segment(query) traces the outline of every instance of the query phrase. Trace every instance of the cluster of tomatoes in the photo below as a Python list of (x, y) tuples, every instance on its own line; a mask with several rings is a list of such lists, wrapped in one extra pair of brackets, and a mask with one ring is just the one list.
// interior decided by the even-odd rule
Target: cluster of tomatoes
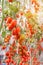
[(16, 63), (13, 59), (13, 56), (15, 56), (16, 52), (15, 46), (16, 48), (15, 41), (11, 46), (10, 44), (9, 51), (5, 52), (7, 53), (5, 54), (7, 59), (4, 61), (8, 64), (7, 65), (11, 64), (16, 65)]
[[(30, 50), (31, 51), (28, 51), (28, 47), (22, 43), (25, 43), (23, 42), (25, 37), (25, 35), (23, 34), (21, 34), (21, 30), (20, 26), (17, 25), (17, 21), (14, 19), (10, 17), (7, 17), (6, 22), (6, 26), (8, 29), (9, 30), (10, 30), (12, 35), (14, 36), (16, 41), (18, 41), (19, 46), (18, 46), (18, 54), (20, 58), (20, 62), (19, 65), (29, 65), (28, 61), (29, 62), (30, 62), (31, 56), (30, 57), (30, 52), (33, 53), (35, 54), (33, 55), (37, 55), (37, 50), (40, 50), (41, 47), (38, 43), (37, 48), (38, 49), (35, 49), (31, 47)], [(11, 64), (16, 65), (16, 63), (14, 59), (12, 58), (16, 56), (15, 55), (17, 52), (17, 50), (16, 51), (15, 46), (17, 48), (16, 43), (15, 42), (11, 44), (9, 48), (9, 51), (6, 52), (6, 58), (8, 58), (4, 61), (8, 64), (7, 65)], [(33, 29), (32, 25), (29, 23), (27, 23), (27, 27), (30, 31), (31, 35), (32, 35), (36, 33)], [(33, 65), (35, 64), (36, 65), (40, 65), (40, 63), (37, 58), (37, 57), (34, 56), (33, 60), (31, 61), (33, 61)], [(5, 39), (5, 42), (9, 42), (9, 41), (11, 37), (9, 34)], [(3, 46), (2, 49), (6, 49), (6, 46)], [(42, 40), (43, 40), (43, 39), (42, 38)], [(37, 63), (36, 64), (36, 62), (37, 62)]]
[[(32, 42), (34, 47), (34, 43), (32, 41), (30, 44), (30, 39), (31, 39), (33, 35), (33, 38), (35, 33), (36, 35), (37, 31), (37, 30), (33, 28), (33, 26), (29, 21), (28, 22), (29, 18), (31, 19), (32, 15), (33, 16), (30, 11), (25, 12), (27, 13), (20, 11), (20, 13), (19, 11), (20, 15), (19, 17), (19, 14), (17, 14), (16, 13), (16, 18), (18, 18), (21, 16), (21, 19), (23, 14), (24, 16), (24, 13), (27, 14), (28, 21), (27, 18), (25, 22), (26, 22), (26, 25), (25, 30), (22, 30), (22, 27), (21, 29), (22, 25), (20, 26), (21, 25), (16, 24), (18, 23), (17, 19), (11, 18), (13, 17), (7, 16), (5, 19), (5, 24), (6, 22), (5, 26), (6, 24), (6, 30), (10, 31), (10, 34), (7, 34), (4, 39), (4, 43), (2, 47), (2, 51), (3, 50), (7, 49), (7, 45), (8, 47), (8, 51), (5, 52), (5, 57), (6, 57), (4, 61), (6, 63), (8, 64), (6, 65), (30, 65), (32, 63), (34, 65), (40, 65), (40, 61), (39, 63), (37, 56), (36, 58), (38, 51), (39, 53), (39, 50), (43, 51), (43, 48), (42, 48), (40, 43), (43, 42), (43, 37), (40, 41), (39, 39), (37, 44), (37, 41), (35, 45), (36, 45), (36, 48), (32, 47), (31, 44)], [(39, 9), (39, 5), (36, 0), (32, 0), (32, 4), (36, 4), (34, 6), (37, 11)], [(12, 2), (15, 0), (8, 0), (8, 2)], [(15, 40), (11, 40), (12, 36), (15, 37), (13, 39)], [(20, 20), (20, 24), (22, 22), (23, 23), (23, 21)], [(10, 40), (14, 42), (13, 43), (11, 42), (10, 44)], [(29, 44), (29, 48), (28, 46)], [(18, 61), (19, 59), (19, 63)], [(28, 14), (29, 14), (29, 15), (28, 16)], [(25, 14), (25, 16), (26, 16), (26, 15)], [(25, 24), (23, 24), (23, 25), (24, 25)], [(42, 28), (43, 28), (43, 27), (42, 26)], [(28, 39), (27, 40), (27, 38), (28, 38)], [(33, 39), (32, 38), (32, 40), (33, 40)]]

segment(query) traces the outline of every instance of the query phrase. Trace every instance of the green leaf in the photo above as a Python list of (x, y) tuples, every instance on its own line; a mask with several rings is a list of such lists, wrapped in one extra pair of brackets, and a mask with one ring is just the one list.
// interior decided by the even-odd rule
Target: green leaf
[(2, 33), (2, 37), (5, 37), (6, 36), (6, 32), (4, 30)]

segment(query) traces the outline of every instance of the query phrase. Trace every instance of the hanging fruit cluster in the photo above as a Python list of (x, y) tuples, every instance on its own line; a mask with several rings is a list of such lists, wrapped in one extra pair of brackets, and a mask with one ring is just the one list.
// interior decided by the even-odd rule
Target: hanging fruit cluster
[[(1, 26), (2, 24), (0, 32), (0, 46), (1, 50), (0, 55), (2, 51), (2, 54), (4, 50), (4, 54), (3, 54), (5, 58), (4, 58), (3, 62), (7, 64), (8, 65), (40, 65), (40, 62), (38, 58), (43, 50), (43, 46), (42, 48), (41, 44), (43, 41), (43, 25), (40, 26), (38, 23), (38, 21), (37, 16), (38, 18), (37, 14), (36, 16), (32, 13), (30, 9), (26, 9), (26, 7), (23, 9), (20, 2), (16, 0), (11, 0), (5, 1), (6, 2), (5, 5), (3, 4), (5, 2), (3, 0), (2, 1), (2, 15), (3, 13), (2, 19)], [(36, 14), (38, 13), (36, 11), (38, 10), (39, 12), (39, 6), (40, 6), (37, 1), (38, 0), (31, 0), (32, 4), (34, 4), (35, 9), (36, 10), (35, 13)], [(23, 6), (25, 6), (24, 4)]]

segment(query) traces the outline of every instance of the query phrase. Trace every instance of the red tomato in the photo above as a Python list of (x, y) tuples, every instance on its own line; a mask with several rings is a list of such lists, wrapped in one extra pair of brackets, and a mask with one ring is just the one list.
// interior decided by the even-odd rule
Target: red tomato
[(24, 44), (23, 49), (28, 50), (26, 46)]
[(10, 59), (13, 57), (10, 55), (7, 57)]
[(17, 23), (17, 21), (16, 20), (12, 20), (12, 21), (14, 25), (15, 27)]
[(20, 29), (19, 25), (16, 29), (18, 35), (19, 31), (20, 33)]
[(11, 46), (10, 45), (9, 50), (13, 50), (13, 47)]
[(16, 35), (17, 31), (16, 33), (16, 29), (15, 28), (12, 32), (13, 35)]
[(2, 46), (2, 50), (6, 49), (6, 46)]
[(7, 23), (11, 23), (12, 22), (12, 18), (10, 17), (7, 18)]
[(16, 50), (14, 48), (13, 52), (16, 53)]
[(8, 63), (9, 63), (9, 59), (6, 59), (5, 62)]
[(14, 62), (14, 60), (12, 58), (11, 61), (12, 65)]
[(34, 30), (30, 29), (31, 34), (34, 34)]
[(12, 20), (11, 24), (8, 26), (8, 29), (11, 30), (15, 27), (17, 23), (16, 20)]
[(19, 65), (23, 65), (23, 63), (21, 61)]
[(12, 44), (12, 47), (15, 47), (16, 45), (16, 43), (14, 41)]
[(9, 52), (6, 52), (6, 56), (9, 56)]
[(12, 2), (14, 0), (9, 0), (7, 1)]
[(37, 61), (37, 58), (35, 57), (34, 56), (33, 61)]
[(43, 43), (43, 38), (41, 40)]

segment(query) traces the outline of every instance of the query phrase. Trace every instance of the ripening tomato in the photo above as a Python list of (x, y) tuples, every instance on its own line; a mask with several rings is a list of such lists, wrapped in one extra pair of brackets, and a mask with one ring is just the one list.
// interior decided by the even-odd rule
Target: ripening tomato
[(9, 0), (7, 1), (12, 2), (14, 0)]

